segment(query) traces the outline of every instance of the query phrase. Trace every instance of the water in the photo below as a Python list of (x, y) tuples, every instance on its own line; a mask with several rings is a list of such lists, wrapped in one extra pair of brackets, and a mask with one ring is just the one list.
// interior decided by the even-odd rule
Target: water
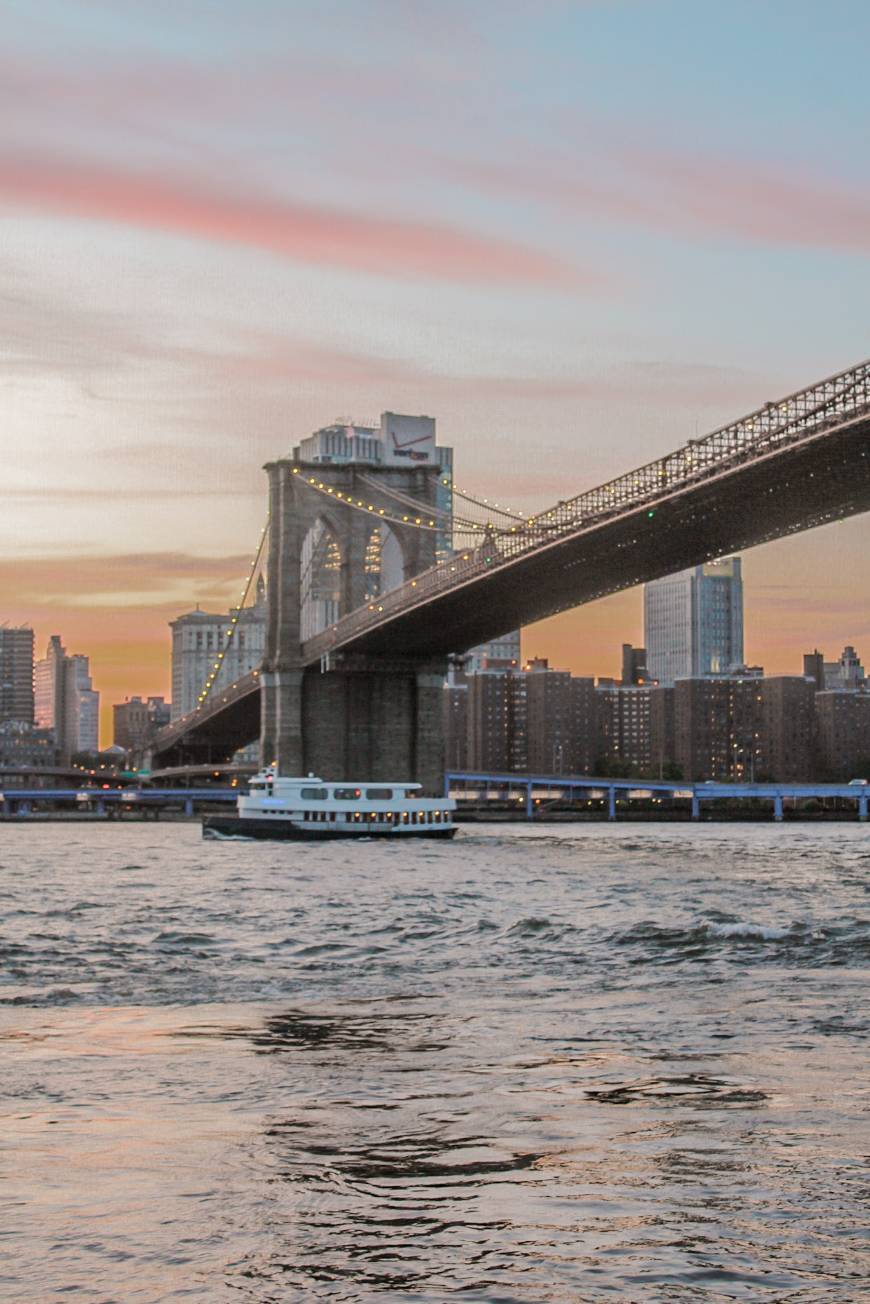
[(868, 1301), (868, 1184), (867, 963), (870, 958), (870, 841), (859, 825), (477, 827), (449, 845), (202, 843), (195, 825), (42, 825), (0, 828), (0, 1110), (0, 1297), (16, 1301), (445, 1301), (793, 1301)]

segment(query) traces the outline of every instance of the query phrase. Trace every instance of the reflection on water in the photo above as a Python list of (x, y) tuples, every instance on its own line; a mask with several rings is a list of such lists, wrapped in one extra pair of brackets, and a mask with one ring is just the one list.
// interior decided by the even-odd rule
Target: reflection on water
[(5, 972), (0, 987), (0, 1104), (5, 1138), (0, 1190), (0, 1299), (45, 1301), (281, 1300), (534, 1301), (857, 1301), (866, 1295), (866, 991), (862, 966), (870, 941), (862, 830), (648, 829), (625, 841), (608, 829), (543, 836), (475, 833), (412, 863), (375, 844), (351, 856), (318, 848), (292, 863), (267, 845), (201, 847), (187, 829), (120, 828), (78, 849), (46, 826), (17, 833), (16, 870), (0, 880)]

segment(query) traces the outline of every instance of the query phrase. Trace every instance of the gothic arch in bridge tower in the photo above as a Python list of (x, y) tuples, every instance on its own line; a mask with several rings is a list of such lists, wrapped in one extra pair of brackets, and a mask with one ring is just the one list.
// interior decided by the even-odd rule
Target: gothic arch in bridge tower
[(301, 550), (299, 583), (301, 636), (305, 640), (336, 622), (341, 614), (342, 580), (342, 550), (340, 545), (338, 528), (324, 514), (317, 517), (304, 537)]
[(385, 522), (379, 522), (372, 527), (367, 540), (365, 553), (366, 601), (370, 601), (390, 591), (403, 583), (406, 571), (405, 549), (401, 537)]

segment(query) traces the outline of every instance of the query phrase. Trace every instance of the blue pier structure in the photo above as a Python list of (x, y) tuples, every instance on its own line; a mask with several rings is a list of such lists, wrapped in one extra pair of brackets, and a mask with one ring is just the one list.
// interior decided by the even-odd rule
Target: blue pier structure
[[(786, 808), (807, 801), (825, 802), (832, 800), (854, 804), (858, 820), (867, 822), (870, 784), (834, 783), (779, 784), (775, 783), (690, 783), (680, 780), (621, 779), (605, 777), (450, 771), (445, 774), (444, 792), (460, 802), (479, 811), (507, 806), (522, 810), (531, 822), (556, 805), (584, 801), (613, 821), (633, 803), (647, 802), (654, 808), (667, 802), (681, 804), (697, 820), (718, 803), (756, 801), (769, 803), (773, 819), (782, 822)], [(115, 785), (103, 788), (18, 786), (0, 789), (0, 819), (25, 819), (41, 809), (78, 810), (108, 816), (124, 812), (158, 816), (162, 812), (175, 811), (190, 816), (205, 807), (234, 805), (240, 792), (248, 788), (245, 778), (235, 786), (221, 785), (130, 787)], [(178, 772), (177, 780), (183, 784), (183, 775)]]
[(203, 804), (235, 804), (239, 794), (239, 787), (200, 787), (134, 788), (113, 786), (102, 788), (78, 787), (74, 788), (16, 787), (0, 791), (0, 819), (28, 818), (47, 806), (57, 810), (77, 810), (104, 816), (119, 814), (124, 811), (157, 816), (162, 812), (177, 810), (191, 817)]
[(787, 803), (836, 799), (855, 803), (858, 820), (867, 821), (870, 784), (805, 783), (801, 784), (692, 782), (673, 780), (622, 779), (603, 777), (448, 771), (445, 776), (445, 793), (459, 799), (461, 811), (463, 801), (476, 801), (478, 809), (490, 802), (523, 804), (527, 819), (534, 820), (545, 809), (559, 803), (593, 802), (606, 804), (608, 820), (617, 820), (619, 806), (641, 801), (661, 804), (665, 801), (690, 803), (692, 820), (700, 820), (705, 807), (728, 801), (760, 801), (770, 803), (774, 820), (782, 822)]

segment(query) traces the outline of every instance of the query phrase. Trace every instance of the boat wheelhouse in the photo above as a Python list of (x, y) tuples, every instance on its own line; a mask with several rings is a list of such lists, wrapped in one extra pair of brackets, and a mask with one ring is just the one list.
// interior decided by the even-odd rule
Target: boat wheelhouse
[(456, 801), (446, 797), (432, 798), (419, 796), (421, 785), (407, 782), (326, 782), (313, 775), (302, 778), (282, 777), (271, 767), (254, 776), (247, 792), (238, 797), (236, 816), (207, 816), (203, 822), (203, 835), (216, 837), (237, 836), (261, 838), (319, 840), (342, 837), (452, 837), (456, 830), (453, 818)]

